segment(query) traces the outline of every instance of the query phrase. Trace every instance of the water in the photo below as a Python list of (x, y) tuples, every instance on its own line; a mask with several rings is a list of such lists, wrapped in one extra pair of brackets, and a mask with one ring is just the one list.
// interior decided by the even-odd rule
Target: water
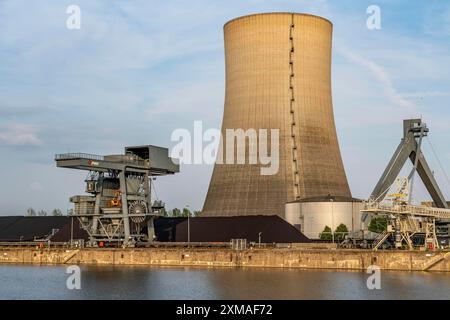
[(367, 290), (366, 281), (369, 275), (363, 272), (286, 269), (220, 269), (163, 267), (81, 266), (81, 290), (69, 290), (66, 286), (67, 275), (65, 266), (44, 266), (0, 265), (0, 299), (450, 299), (450, 273), (402, 272), (381, 272), (381, 290)]

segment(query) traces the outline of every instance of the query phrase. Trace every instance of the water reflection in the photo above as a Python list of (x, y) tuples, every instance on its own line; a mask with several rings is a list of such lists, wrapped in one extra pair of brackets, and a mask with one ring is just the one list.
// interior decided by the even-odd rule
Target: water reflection
[(450, 273), (404, 272), (381, 272), (381, 290), (368, 290), (366, 284), (369, 275), (363, 272), (351, 271), (280, 269), (233, 269), (229, 268), (217, 269), (160, 267), (131, 267), (81, 266), (82, 290), (67, 290), (66, 285), (67, 274), (64, 266), (44, 266), (0, 265), (0, 299), (7, 299), (284, 299), (450, 299)]

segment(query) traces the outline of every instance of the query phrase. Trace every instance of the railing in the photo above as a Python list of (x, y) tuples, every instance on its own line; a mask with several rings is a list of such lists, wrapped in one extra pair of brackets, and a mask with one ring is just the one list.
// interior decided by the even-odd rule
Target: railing
[(247, 239), (231, 239), (230, 242), (230, 247), (234, 250), (246, 250), (247, 248)]
[(83, 159), (90, 160), (105, 161), (121, 163), (126, 163), (134, 165), (143, 166), (147, 166), (149, 165), (148, 161), (140, 159), (135, 159), (117, 158), (115, 159), (111, 158), (105, 159), (105, 156), (91, 154), (81, 153), (66, 153), (62, 154), (56, 154), (55, 156), (55, 160), (72, 160)]
[(207, 247), (226, 248), (230, 247), (230, 246), (229, 242), (141, 242), (136, 244), (136, 247), (157, 247), (169, 248), (172, 247)]
[(83, 241), (77, 240), (73, 240), (72, 245), (70, 242), (66, 242), (32, 241), (25, 241), (19, 242), (21, 241), (13, 242), (0, 242), (0, 247), (29, 247), (27, 248), (33, 247), (41, 249), (58, 248), (80, 248), (84, 247)]
[[(149, 247), (159, 247), (168, 248), (187, 247), (206, 248), (210, 247), (227, 249), (232, 248), (234, 249), (231, 242), (144, 242), (136, 243), (136, 247), (140, 248)], [(254, 249), (283, 249), (300, 248), (304, 246), (310, 246), (314, 249), (329, 249), (326, 246), (321, 248), (315, 247), (313, 243), (269, 243), (247, 242), (246, 248), (241, 247), (242, 250), (247, 249), (247, 250)]]
[(119, 162), (123, 163), (127, 163), (140, 166), (146, 166), (146, 168), (149, 164), (150, 163), (146, 160), (142, 160), (138, 159), (134, 160), (121, 159)]
[(373, 249), (374, 251), (378, 250), (378, 249), (385, 241), (389, 236), (390, 234), (386, 231), (382, 231), (384, 232), (380, 233), (378, 237), (373, 241), (372, 246), (373, 244)]
[(438, 218), (443, 219), (450, 219), (450, 209), (444, 209), (431, 207), (421, 206), (416, 206), (396, 204), (392, 205), (383, 204), (376, 202), (366, 202), (362, 211), (379, 211), (383, 212), (410, 215), (425, 216)]
[(56, 154), (55, 156), (55, 160), (65, 160), (82, 159), (95, 160), (102, 161), (104, 160), (104, 156), (91, 154), (81, 153), (66, 153), (62, 154)]

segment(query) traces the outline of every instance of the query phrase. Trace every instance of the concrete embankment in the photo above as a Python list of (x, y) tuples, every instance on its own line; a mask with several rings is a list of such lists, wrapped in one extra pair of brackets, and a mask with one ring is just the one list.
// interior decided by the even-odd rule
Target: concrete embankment
[(204, 248), (152, 248), (118, 249), (58, 249), (16, 248), (0, 247), (0, 263), (49, 264), (79, 264), (102, 265), (136, 265), (159, 266), (191, 266), (214, 267), (263, 267), (321, 269), (333, 269), (364, 270), (370, 265), (376, 265), (385, 270), (426, 271), (445, 271), (450, 272), (450, 252), (388, 251), (353, 250), (323, 249), (262, 249), (240, 250)]

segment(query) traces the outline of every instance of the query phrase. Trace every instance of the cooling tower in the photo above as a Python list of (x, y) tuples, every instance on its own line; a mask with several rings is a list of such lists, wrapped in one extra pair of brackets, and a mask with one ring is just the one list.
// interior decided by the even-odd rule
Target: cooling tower
[(216, 162), (203, 210), (204, 216), (225, 215), (284, 215), (284, 203), (298, 199), (323, 195), (351, 196), (340, 153), (333, 114), (331, 91), (331, 63), (332, 23), (321, 17), (303, 14), (281, 13), (268, 13), (245, 16), (229, 21), (224, 27), (226, 73), (226, 89), (222, 133), (224, 142), (226, 129), (279, 129), (279, 168), (277, 173), (272, 175), (261, 175), (261, 164), (220, 164)]

